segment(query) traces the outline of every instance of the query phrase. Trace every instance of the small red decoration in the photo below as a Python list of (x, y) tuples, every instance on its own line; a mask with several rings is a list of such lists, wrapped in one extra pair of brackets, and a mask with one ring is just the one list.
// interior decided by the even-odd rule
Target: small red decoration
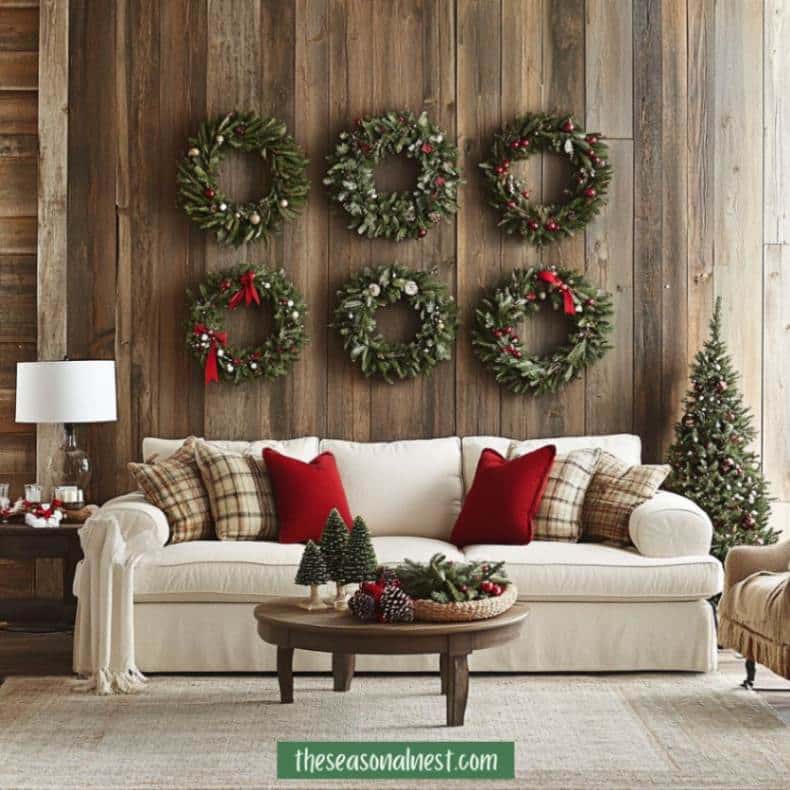
[(445, 178), (441, 176), (437, 176), (434, 182), (435, 186), (438, 187), (442, 187), (446, 184), (446, 180)]
[(584, 196), (590, 199), (596, 198), (597, 194), (597, 190), (593, 187), (587, 187), (583, 192)]
[(527, 224), (530, 231), (536, 231), (538, 230), (540, 226), (538, 221), (534, 219), (530, 219)]
[(557, 221), (553, 218), (549, 218), (544, 226), (546, 230), (553, 233), (559, 231), (559, 225)]
[(234, 310), (241, 305), (242, 301), (248, 306), (254, 302), (260, 306), (261, 301), (259, 293), (256, 288), (254, 283), (255, 277), (255, 272), (251, 270), (241, 275), (239, 279), (240, 283), (240, 287), (228, 302), (228, 309)]
[(420, 228), (418, 232), (418, 237), (420, 238), (424, 238), (427, 234), (427, 230), (423, 228)]
[(429, 154), (433, 152), (434, 149), (432, 145), (428, 143), (423, 143), (420, 150), (425, 154)]
[(215, 196), (215, 190), (210, 187), (206, 187), (203, 192), (204, 196), (209, 199), (213, 199)]
[(567, 119), (562, 126), (562, 131), (567, 132), (565, 133), (570, 133), (574, 131), (575, 127), (571, 119)]
[(585, 138), (586, 142), (591, 145), (594, 145), (598, 143), (598, 138), (595, 134), (589, 134), (585, 136)]
[(556, 273), (549, 270), (544, 270), (538, 273), (539, 279), (557, 288), (562, 292), (563, 300), (564, 312), (569, 315), (575, 315), (575, 307), (572, 290), (569, 287)]
[(235, 134), (239, 136), (244, 136), (246, 133), (246, 126), (243, 124), (238, 124), (234, 129)]
[(517, 205), (515, 201), (511, 200), (506, 204), (509, 209), (515, 209)]

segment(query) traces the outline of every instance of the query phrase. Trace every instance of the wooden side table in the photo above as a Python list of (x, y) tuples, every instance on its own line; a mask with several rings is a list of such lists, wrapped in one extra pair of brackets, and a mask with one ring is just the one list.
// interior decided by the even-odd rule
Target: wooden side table
[(0, 619), (15, 620), (53, 620), (73, 623), (76, 615), (76, 601), (72, 589), (76, 566), (83, 557), (78, 532), (82, 524), (63, 524), (58, 527), (33, 528), (23, 524), (0, 524), (0, 558), (13, 560), (58, 559), (63, 560), (63, 588), (61, 602), (40, 599), (0, 600)]

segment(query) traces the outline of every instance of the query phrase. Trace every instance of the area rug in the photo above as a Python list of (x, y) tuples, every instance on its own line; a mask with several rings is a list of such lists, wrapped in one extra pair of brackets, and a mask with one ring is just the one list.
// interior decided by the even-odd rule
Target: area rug
[[(99, 697), (77, 691), (77, 681), (67, 678), (8, 678), (0, 688), (0, 787), (108, 788), (121, 787), (161, 788), (276, 787), (276, 740), (515, 740), (517, 779), (509, 783), (486, 782), (484, 787), (555, 788), (746, 788), (790, 786), (790, 730), (758, 695), (739, 689), (726, 675), (638, 674), (591, 676), (472, 676), (465, 727), (444, 728), (445, 705), (435, 676), (357, 676), (349, 693), (334, 693), (328, 676), (296, 676), (294, 705), (279, 705), (276, 677), (268, 676), (162, 676), (152, 678), (142, 695)], [(409, 783), (419, 788), (464, 784), (421, 781)], [(347, 787), (352, 781), (327, 783), (311, 782), (309, 787)], [(296, 787), (300, 783), (284, 781), (281, 786)], [(403, 786), (394, 780), (380, 785)]]

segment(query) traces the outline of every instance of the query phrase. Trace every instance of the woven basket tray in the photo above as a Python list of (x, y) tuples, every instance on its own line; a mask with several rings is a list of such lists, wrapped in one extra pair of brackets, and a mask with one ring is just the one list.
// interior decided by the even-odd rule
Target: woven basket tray
[(459, 602), (444, 604), (427, 599), (414, 599), (414, 615), (416, 621), (431, 622), (466, 622), (491, 618), (501, 614), (509, 609), (516, 602), (518, 593), (514, 584), (510, 584), (502, 595), (473, 601)]

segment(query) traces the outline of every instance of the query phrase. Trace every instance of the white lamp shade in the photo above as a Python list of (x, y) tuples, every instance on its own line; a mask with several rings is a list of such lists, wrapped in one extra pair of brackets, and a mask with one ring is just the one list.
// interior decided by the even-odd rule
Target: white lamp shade
[(16, 408), (16, 423), (84, 423), (117, 421), (115, 374), (115, 361), (80, 360), (17, 363)]

